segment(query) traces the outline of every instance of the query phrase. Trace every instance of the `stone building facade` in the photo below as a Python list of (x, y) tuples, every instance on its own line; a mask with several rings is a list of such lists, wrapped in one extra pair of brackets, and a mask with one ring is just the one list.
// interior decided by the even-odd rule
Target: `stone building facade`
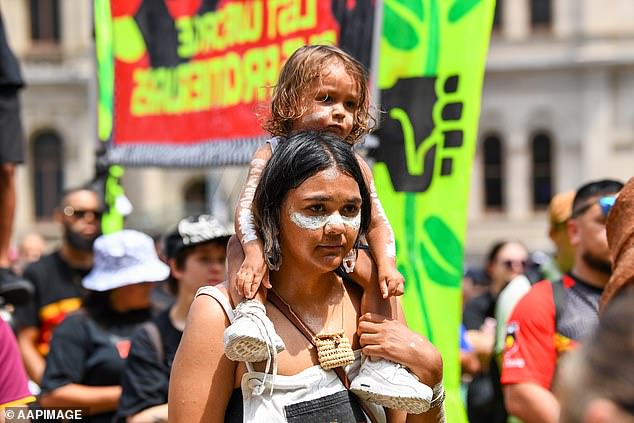
[[(634, 173), (634, 2), (627, 0), (498, 0), (484, 84), (478, 145), (473, 169), (466, 250), (468, 262), (478, 263), (494, 239), (517, 237), (534, 250), (550, 251), (545, 206), (553, 193), (576, 187), (588, 180), (606, 177), (626, 179)], [(20, 59), (28, 86), (22, 93), (23, 117), (27, 142), (27, 163), (18, 170), (18, 204), (15, 238), (35, 229), (52, 239), (59, 235), (50, 215), (61, 190), (88, 181), (94, 174), (96, 141), (96, 90), (91, 2), (76, 0), (0, 0), (0, 5), (11, 45)], [(122, 182), (135, 208), (128, 224), (150, 232), (160, 232), (185, 214), (210, 209), (228, 222), (232, 220), (232, 212), (245, 171), (239, 167), (205, 170), (127, 169)]]

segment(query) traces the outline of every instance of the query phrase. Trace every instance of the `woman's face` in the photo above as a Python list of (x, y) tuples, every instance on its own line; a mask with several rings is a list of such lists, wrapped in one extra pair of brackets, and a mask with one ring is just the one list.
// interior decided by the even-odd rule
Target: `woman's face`
[(280, 215), (280, 233), (279, 237), (283, 264), (291, 262), (304, 266), (314, 266), (324, 271), (332, 271), (340, 265), (344, 256), (352, 248), (357, 237), (361, 221), (361, 198), (358, 183), (352, 178), (333, 167), (319, 172), (306, 180), (298, 187), (289, 191), (283, 204)]
[(147, 308), (151, 306), (151, 291), (154, 285), (154, 282), (144, 282), (125, 286), (114, 289), (111, 298), (114, 308), (119, 311), (127, 311)]
[(493, 262), (489, 264), (489, 272), (493, 284), (503, 286), (519, 275), (524, 273), (528, 258), (528, 253), (522, 245), (514, 242), (508, 242), (499, 250), (497, 255)]

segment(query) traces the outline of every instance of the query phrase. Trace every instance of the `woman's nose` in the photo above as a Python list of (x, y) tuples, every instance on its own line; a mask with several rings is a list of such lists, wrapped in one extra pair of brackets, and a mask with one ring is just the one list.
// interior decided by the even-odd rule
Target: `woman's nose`
[(327, 221), (325, 225), (325, 233), (339, 233), (343, 232), (344, 228), (344, 223), (342, 218), (339, 213), (334, 213), (329, 216)]

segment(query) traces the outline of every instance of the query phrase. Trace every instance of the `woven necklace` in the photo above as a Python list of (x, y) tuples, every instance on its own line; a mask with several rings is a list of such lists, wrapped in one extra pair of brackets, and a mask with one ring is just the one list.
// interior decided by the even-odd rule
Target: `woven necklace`
[(343, 328), (344, 320), (344, 310), (345, 306), (342, 300), (341, 309), (341, 323), (342, 329), (332, 332), (322, 332), (316, 335), (303, 321), (287, 302), (273, 289), (272, 290), (284, 305), (285, 305), (305, 331), (312, 336), (312, 344), (316, 347), (319, 363), (322, 368), (326, 370), (332, 369), (338, 367), (343, 367), (350, 364), (354, 361), (354, 354), (349, 339), (345, 336), (345, 332)]

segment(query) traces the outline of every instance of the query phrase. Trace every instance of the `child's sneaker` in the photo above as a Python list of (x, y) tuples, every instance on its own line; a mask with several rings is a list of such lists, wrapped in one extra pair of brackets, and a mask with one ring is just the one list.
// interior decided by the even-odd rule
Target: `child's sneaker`
[(433, 394), (432, 389), (419, 381), (418, 378), (401, 365), (384, 359), (371, 360), (364, 356), (359, 373), (351, 382), (350, 390), (362, 399), (388, 408), (404, 410), (411, 414), (420, 414), (425, 412), (429, 409)]
[(276, 352), (279, 353), (285, 348), (282, 340), (275, 331), (273, 324), (267, 316), (264, 305), (254, 300), (244, 300), (234, 309), (235, 318), (232, 324), (224, 330), (224, 342), (225, 354), (230, 360), (246, 362), (255, 362), (267, 360), (272, 355)]

